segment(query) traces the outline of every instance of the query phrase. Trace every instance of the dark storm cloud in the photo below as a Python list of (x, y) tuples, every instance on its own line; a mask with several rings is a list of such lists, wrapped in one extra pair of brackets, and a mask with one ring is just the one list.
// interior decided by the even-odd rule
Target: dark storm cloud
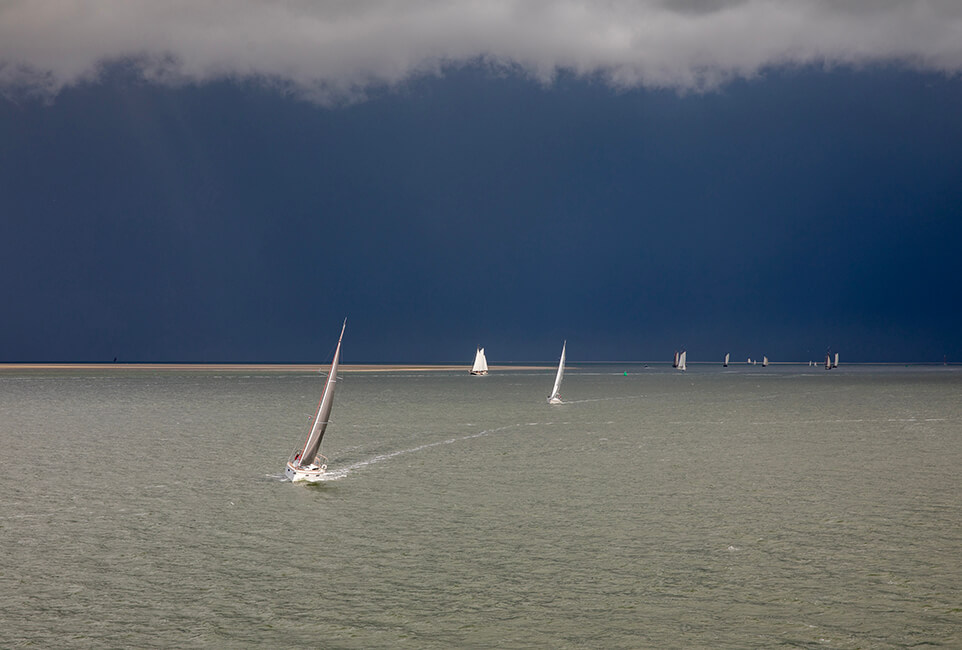
[(331, 2), (237, 0), (233, 2), (124, 0), (49, 1), (9, 0), (0, 6), (0, 84), (50, 94), (69, 84), (99, 76), (105, 63), (134, 60), (147, 78), (172, 82), (202, 82), (220, 78), (255, 78), (322, 101), (361, 97), (371, 85), (389, 85), (470, 62), (510, 68), (542, 81), (554, 80), (559, 71), (599, 76), (615, 87), (709, 88), (732, 78), (751, 76), (770, 66), (817, 63), (850, 65), (896, 61), (912, 67), (954, 73), (962, 69), (962, 4), (953, 0), (899, 1), (758, 0), (538, 1), (522, 0), (437, 2), (424, 0), (400, 3), (383, 0)]

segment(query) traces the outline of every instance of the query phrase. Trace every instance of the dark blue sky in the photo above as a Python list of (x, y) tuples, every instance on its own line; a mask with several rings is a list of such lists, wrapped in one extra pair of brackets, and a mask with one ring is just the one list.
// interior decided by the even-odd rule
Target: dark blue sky
[(342, 317), (348, 317), (344, 362), (470, 362), (475, 345), (486, 346), (489, 362), (553, 360), (567, 338), (569, 360), (669, 360), (674, 349), (687, 346), (690, 361), (762, 356), (778, 360), (819, 359), (829, 345), (849, 361), (962, 360), (962, 256), (962, 78), (878, 66), (856, 69), (792, 68), (704, 93), (612, 88), (600, 81), (562, 76), (551, 86), (474, 66), (408, 82), (358, 103), (324, 107), (255, 83), (222, 81), (173, 87), (150, 84), (128, 70), (115, 69), (100, 80), (64, 88), (54, 99), (0, 99), (0, 361), (320, 362), (328, 360)]

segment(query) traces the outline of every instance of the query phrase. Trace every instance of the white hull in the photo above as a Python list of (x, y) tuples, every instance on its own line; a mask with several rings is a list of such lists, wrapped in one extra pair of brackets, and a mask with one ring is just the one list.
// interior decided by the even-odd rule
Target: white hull
[(313, 465), (306, 467), (295, 466), (291, 463), (288, 463), (285, 470), (285, 475), (290, 481), (295, 482), (301, 481), (314, 482), (325, 480), (326, 472), (326, 465)]
[(471, 371), (470, 374), (480, 376), (489, 374), (488, 373), (488, 371), (484, 370), (485, 371)]
[(564, 404), (564, 402), (559, 398), (561, 397), (553, 397), (548, 400), (549, 405), (550, 404), (554, 404), (552, 405), (560, 404)]

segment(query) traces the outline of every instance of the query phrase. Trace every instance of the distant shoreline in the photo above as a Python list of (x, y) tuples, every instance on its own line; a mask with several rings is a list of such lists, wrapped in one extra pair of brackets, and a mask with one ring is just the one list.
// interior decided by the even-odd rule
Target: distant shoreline
[[(0, 363), (0, 372), (20, 370), (117, 370), (190, 371), (249, 372), (255, 371), (268, 372), (309, 372), (328, 369), (329, 364), (304, 363), (295, 364), (205, 363)], [(433, 364), (345, 364), (341, 363), (338, 371), (347, 373), (364, 372), (460, 371), (468, 372), (471, 364), (457, 365)], [(490, 370), (545, 370), (555, 367), (544, 365), (506, 365), (502, 366), (490, 366)]]
[[(291, 363), (287, 364), (269, 363), (0, 363), (0, 372), (30, 370), (71, 370), (116, 371), (132, 370), (151, 371), (283, 372), (309, 372), (326, 369), (329, 365), (324, 363)], [(402, 364), (340, 364), (340, 371), (348, 373), (381, 372), (466, 372), (470, 370), (470, 364)], [(637, 366), (641, 365), (658, 367), (671, 365), (671, 361), (587, 361), (567, 365), (569, 370), (587, 366), (612, 365)], [(957, 363), (929, 362), (849, 362), (843, 365), (856, 366), (957, 366)], [(553, 364), (520, 363), (514, 364), (493, 365), (488, 368), (493, 372), (519, 370), (553, 370), (557, 366)], [(808, 361), (769, 362), (773, 366), (794, 366), (810, 367)], [(731, 369), (745, 368), (762, 369), (759, 364), (749, 365), (742, 361), (728, 364)], [(721, 366), (719, 361), (688, 362), (696, 366)], [(821, 367), (821, 363), (816, 363), (815, 367)]]

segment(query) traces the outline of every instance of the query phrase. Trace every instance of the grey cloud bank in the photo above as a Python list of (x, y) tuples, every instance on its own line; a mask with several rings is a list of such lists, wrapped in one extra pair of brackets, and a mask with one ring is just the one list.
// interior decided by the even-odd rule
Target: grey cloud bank
[(888, 63), (955, 74), (962, 70), (962, 4), (954, 0), (883, 1), (771, 0), (709, 0), (604, 2), (494, 0), (448, 2), (422, 1), (273, 2), (196, 0), (157, 3), (150, 0), (13, 0), (0, 4), (0, 87), (53, 95), (66, 85), (97, 78), (106, 63), (130, 61), (150, 80), (173, 83), (198, 83), (225, 78), (254, 79), (281, 86), (319, 101), (337, 101), (362, 96), (368, 87), (397, 84), (413, 76), (442, 73), (446, 67), (479, 62), (519, 71), (547, 83), (560, 71), (599, 77), (618, 89), (643, 86), (691, 90), (710, 89), (733, 78), (750, 77), (773, 65), (858, 65)]

